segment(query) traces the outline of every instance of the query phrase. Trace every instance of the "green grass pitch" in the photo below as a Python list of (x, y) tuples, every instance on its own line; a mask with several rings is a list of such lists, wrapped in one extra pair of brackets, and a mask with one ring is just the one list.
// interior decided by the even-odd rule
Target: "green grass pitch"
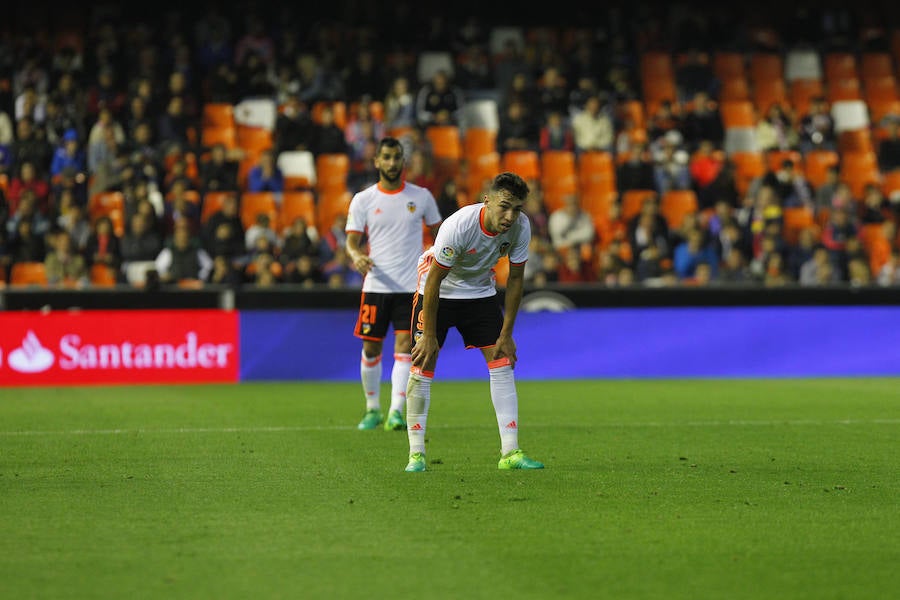
[(428, 472), (403, 473), (408, 447), (405, 432), (356, 431), (364, 407), (358, 384), (272, 383), (212, 386), (83, 387), (4, 390), (0, 396), (0, 598), (16, 599), (449, 598), (872, 599), (896, 597), (900, 581), (900, 379), (520, 382), (520, 443), (528, 453), (548, 466), (543, 471), (498, 472), (499, 440), (486, 382), (441, 382), (434, 383), (428, 434)]

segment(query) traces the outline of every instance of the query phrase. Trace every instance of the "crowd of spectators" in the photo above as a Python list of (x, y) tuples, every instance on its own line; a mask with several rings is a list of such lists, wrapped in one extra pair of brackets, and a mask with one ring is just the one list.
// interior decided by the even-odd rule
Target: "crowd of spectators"
[[(0, 46), (0, 152), (0, 273), (6, 281), (16, 263), (44, 263), (48, 285), (91, 285), (95, 265), (107, 266), (115, 282), (143, 281), (129, 265), (149, 265), (162, 286), (182, 282), (267, 286), (289, 283), (342, 287), (362, 284), (344, 254), (342, 215), (323, 227), (302, 219), (277, 224), (264, 214), (249, 226), (239, 217), (242, 192), (287, 190), (277, 159), (282, 152), (343, 153), (351, 159), (347, 188), (352, 193), (375, 181), (371, 158), (378, 138), (400, 134), (407, 152), (407, 179), (432, 189), (444, 217), (473, 199), (464, 163), (443, 169), (423, 133), (433, 125), (462, 125), (461, 112), (468, 99), (493, 98), (498, 106), (497, 153), (524, 149), (608, 152), (615, 159), (616, 198), (600, 224), (577, 193), (565, 196), (560, 207), (549, 211), (540, 180), (530, 180), (533, 193), (526, 207), (535, 234), (526, 276), (532, 285), (584, 282), (610, 286), (899, 284), (900, 274), (896, 227), (900, 201), (872, 183), (856, 198), (835, 167), (825, 184), (812, 185), (792, 158), (780, 160), (739, 194), (718, 108), (719, 84), (707, 60), (715, 50), (778, 51), (793, 43), (815, 44), (818, 50), (879, 48), (892, 31), (861, 23), (850, 9), (826, 7), (802, 22), (799, 11), (788, 14), (770, 47), (746, 35), (745, 15), (722, 6), (697, 17), (678, 4), (645, 8), (614, 2), (591, 21), (524, 26), (522, 42), (492, 46), (494, 23), (474, 13), (417, 18), (411, 2), (396, 2), (380, 16), (364, 11), (346, 20), (319, 18), (310, 22), (299, 8), (208, 3), (198, 14), (174, 8), (133, 20), (111, 5), (95, 5), (71, 24), (38, 31), (10, 27)], [(201, 136), (204, 105), (263, 97), (278, 105), (272, 146), (244, 169), (245, 154), (222, 143), (204, 144)], [(756, 136), (762, 150), (776, 153), (837, 147), (827, 101), (816, 97), (806, 113), (777, 103), (758, 121)], [(639, 128), (622, 106), (643, 97), (638, 70), (640, 53), (653, 50), (679, 56), (677, 99), (648, 114), (645, 126)], [(692, 190), (699, 208), (674, 227), (660, 213), (660, 200), (669, 190)], [(899, 121), (886, 119), (877, 150), (882, 173), (900, 169)], [(122, 227), (90, 213), (90, 199), (113, 190), (124, 196)], [(454, 68), (420, 80), (416, 67), (422, 52), (450, 51)], [(808, 206), (818, 222), (792, 238), (784, 234), (784, 209)], [(859, 235), (867, 224), (881, 227), (890, 246), (877, 262)], [(635, 215), (624, 215), (622, 198), (631, 190), (652, 190)], [(203, 210), (207, 193), (233, 192), (217, 211)], [(329, 102), (354, 107), (340, 126)]]

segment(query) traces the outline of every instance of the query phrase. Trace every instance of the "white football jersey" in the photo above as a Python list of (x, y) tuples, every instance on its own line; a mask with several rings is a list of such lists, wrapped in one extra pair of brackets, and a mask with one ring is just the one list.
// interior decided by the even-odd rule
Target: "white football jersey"
[(420, 256), (418, 267), (419, 275), (418, 293), (424, 293), (427, 272), (433, 260), (451, 271), (442, 282), (440, 297), (451, 299), (470, 299), (488, 297), (496, 295), (496, 282), (494, 267), (501, 256), (508, 255), (510, 265), (521, 265), (527, 261), (531, 233), (530, 222), (526, 214), (520, 213), (516, 221), (508, 231), (498, 234), (492, 234), (486, 231), (483, 224), (485, 207), (481, 202), (460, 208), (445, 220), (435, 237), (435, 243)]
[(366, 292), (389, 293), (413, 293), (416, 286), (416, 264), (424, 246), (423, 222), (429, 226), (439, 223), (441, 218), (435, 199), (428, 189), (405, 181), (403, 186), (395, 191), (382, 190), (377, 183), (356, 193), (350, 203), (346, 227), (347, 232), (366, 233), (368, 237), (369, 255), (374, 264), (365, 277), (362, 290)]

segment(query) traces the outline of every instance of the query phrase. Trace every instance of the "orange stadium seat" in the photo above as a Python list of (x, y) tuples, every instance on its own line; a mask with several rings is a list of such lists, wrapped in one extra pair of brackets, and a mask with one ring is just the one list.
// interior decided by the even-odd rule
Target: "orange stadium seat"
[(571, 174), (564, 176), (545, 179), (541, 186), (543, 191), (545, 208), (551, 212), (563, 206), (566, 195), (578, 194), (579, 189), (576, 175)]
[(272, 131), (262, 127), (238, 126), (236, 129), (237, 140), (238, 146), (242, 149), (249, 155), (258, 156), (261, 152), (274, 148), (274, 137)]
[(721, 80), (721, 85), (719, 93), (719, 98), (720, 102), (744, 101), (751, 99), (750, 86), (748, 80), (743, 76), (734, 76)]
[(236, 195), (236, 192), (224, 191), (211, 191), (204, 194), (201, 204), (201, 223), (205, 223), (211, 215), (221, 209), (225, 197), (229, 195)]
[(718, 51), (713, 54), (713, 59), (712, 66), (714, 75), (720, 80), (723, 81), (734, 78), (747, 79), (747, 72), (746, 59), (743, 53), (738, 52)]
[(766, 114), (773, 104), (778, 104), (784, 107), (788, 107), (787, 90), (784, 80), (779, 78), (756, 81), (752, 86), (752, 100), (759, 114)]
[(310, 115), (314, 123), (318, 124), (322, 124), (322, 114), (326, 107), (331, 107), (335, 125), (342, 129), (345, 128), (347, 121), (347, 106), (346, 102), (340, 101), (335, 101), (319, 100), (314, 102), (311, 110)]
[(432, 155), (437, 159), (459, 160), (462, 156), (462, 142), (460, 128), (453, 125), (434, 125), (426, 128), (425, 135), (432, 147)]
[(838, 78), (829, 82), (828, 81), (826, 97), (828, 102), (832, 103), (841, 101), (862, 99), (862, 88), (859, 78), (848, 78)]
[(342, 215), (347, 215), (352, 195), (349, 191), (342, 191), (328, 190), (319, 194), (316, 215), (316, 226), (320, 234), (326, 232), (332, 227), (337, 216)]
[(241, 197), (240, 206), (240, 217), (245, 230), (255, 223), (258, 215), (264, 213), (268, 215), (270, 224), (273, 230), (277, 230), (278, 222), (278, 206), (273, 192), (244, 192)]
[(504, 152), (501, 156), (501, 166), (504, 171), (514, 172), (526, 180), (540, 180), (540, 160), (537, 152), (530, 150), (514, 150)]
[(204, 126), (201, 131), (201, 143), (203, 147), (209, 148), (218, 144), (221, 144), (230, 150), (234, 149), (238, 147), (237, 136), (237, 128), (234, 126), (225, 126), (213, 125), (211, 126)]
[(482, 190), (485, 181), (493, 178), (502, 171), (500, 154), (495, 151), (477, 157), (468, 161), (468, 171), (465, 184), (467, 194), (474, 201), (478, 199)]
[(749, 72), (750, 81), (755, 85), (761, 81), (775, 79), (783, 79), (784, 75), (784, 68), (783, 59), (780, 54), (767, 52), (754, 52), (750, 57)]
[(564, 150), (546, 150), (540, 153), (540, 161), (541, 177), (542, 181), (548, 181), (559, 178), (572, 177), (576, 176), (576, 167), (575, 152)]
[(790, 82), (789, 93), (789, 101), (797, 116), (802, 118), (807, 113), (812, 99), (818, 97), (825, 95), (823, 83), (819, 80), (798, 79)]
[(672, 56), (668, 52), (660, 51), (649, 51), (641, 54), (639, 61), (640, 74), (642, 78), (652, 78), (675, 77), (674, 65)]
[(889, 52), (864, 52), (861, 57), (860, 66), (861, 64), (860, 73), (862, 78), (867, 79), (875, 77), (891, 76), (895, 76), (895, 70), (893, 62), (893, 58)]
[(863, 80), (863, 92), (865, 100), (869, 103), (876, 101), (893, 101), (898, 99), (897, 78), (892, 75), (885, 75), (883, 76), (874, 76)]
[(643, 103), (639, 100), (632, 99), (623, 101), (617, 104), (617, 108), (619, 112), (619, 117), (624, 121), (629, 119), (633, 122), (636, 129), (643, 129), (646, 124), (645, 108)]
[(830, 82), (840, 78), (859, 78), (859, 72), (856, 57), (852, 52), (827, 52), (824, 58), (824, 74), (826, 82)]
[(234, 117), (234, 108), (232, 104), (226, 103), (207, 103), (203, 105), (202, 124), (205, 127), (233, 127), (236, 125)]
[(766, 170), (766, 164), (764, 155), (760, 152), (745, 151), (747, 152), (734, 152), (730, 158), (735, 166), (735, 183), (737, 191), (741, 195), (746, 194), (753, 180), (763, 175)]
[(842, 153), (872, 152), (874, 148), (871, 131), (867, 128), (862, 129), (848, 130), (843, 131), (838, 134), (838, 150)]
[(757, 120), (756, 110), (752, 102), (748, 101), (729, 101), (720, 103), (720, 112), (724, 128), (751, 128), (756, 126)]
[(116, 273), (114, 269), (108, 265), (100, 263), (94, 263), (90, 269), (90, 283), (95, 286), (102, 287), (111, 287), (115, 286), (117, 282), (116, 277)]
[(616, 182), (614, 160), (611, 153), (603, 151), (590, 151), (581, 153), (576, 158), (576, 169), (581, 190), (611, 191), (616, 189)]
[(648, 199), (658, 197), (657, 191), (650, 189), (632, 189), (624, 192), (621, 198), (621, 217), (627, 223), (634, 217), (639, 214), (644, 203)]
[(284, 192), (279, 212), (279, 221), (281, 230), (289, 228), (293, 223), (297, 217), (302, 217), (309, 226), (315, 227), (316, 223), (316, 214), (315, 197), (312, 191), (304, 190), (303, 191)]
[(497, 148), (496, 143), (497, 131), (495, 130), (483, 127), (470, 127), (465, 130), (463, 144), (463, 152), (466, 159), (470, 161), (480, 156), (491, 153), (496, 152)]
[(796, 169), (801, 172), (803, 171), (803, 156), (798, 150), (770, 150), (765, 153), (766, 159), (766, 164), (768, 169), (774, 171), (778, 170), (785, 159), (790, 159), (794, 164)]
[(350, 170), (350, 164), (349, 155), (342, 153), (322, 153), (315, 157), (315, 164), (317, 179), (315, 187), (317, 191), (344, 191), (347, 187), (347, 181)]
[(114, 191), (96, 193), (91, 197), (88, 204), (88, 215), (91, 223), (95, 223), (97, 219), (103, 216), (109, 217), (113, 224), (113, 229), (118, 236), (124, 235), (125, 229), (125, 199), (122, 192)]
[(649, 79), (642, 81), (642, 86), (645, 108), (645, 114), (651, 117), (657, 114), (660, 107), (665, 100), (675, 104), (677, 103), (677, 90), (674, 77), (666, 77), (662, 78)]
[(10, 286), (44, 286), (48, 285), (48, 279), (44, 263), (39, 261), (20, 262), (13, 263), (10, 270)]
[(785, 207), (782, 212), (783, 222), (783, 237), (788, 244), (795, 244), (798, 240), (800, 231), (806, 228), (815, 226), (814, 212), (808, 207)]
[(846, 151), (841, 154), (840, 179), (848, 184), (855, 198), (861, 198), (866, 184), (873, 183), (880, 186), (881, 180), (876, 154), (871, 151), (856, 152), (852, 151)]
[(696, 194), (693, 190), (668, 190), (662, 197), (660, 201), (660, 212), (667, 222), (671, 229), (676, 229), (680, 227), (685, 216), (688, 214), (696, 213), (699, 209), (698, 200)]
[(834, 150), (821, 149), (817, 150), (811, 150), (806, 153), (804, 157), (804, 172), (807, 180), (815, 189), (825, 183), (829, 169), (838, 165), (840, 158), (838, 153)]

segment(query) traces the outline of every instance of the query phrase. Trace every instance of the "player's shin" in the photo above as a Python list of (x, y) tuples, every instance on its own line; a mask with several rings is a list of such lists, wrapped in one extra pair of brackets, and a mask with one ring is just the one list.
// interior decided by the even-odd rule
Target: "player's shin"
[(383, 367), (380, 355), (373, 357), (368, 357), (363, 350), (361, 357), (360, 368), (360, 373), (362, 385), (365, 396), (367, 410), (380, 410), (380, 391), (382, 372)]
[(414, 366), (408, 378), (406, 405), (407, 417), (407, 431), (410, 449), (410, 453), (417, 452), (425, 453), (425, 435), (427, 416), (430, 403), (430, 390), (433, 377), (432, 373), (423, 372)]
[(510, 361), (505, 358), (492, 361), (488, 364), (490, 377), (490, 390), (498, 425), (501, 443), (501, 454), (505, 454), (518, 448), (518, 400), (513, 371)]
[(394, 353), (394, 363), (391, 376), (392, 386), (390, 412), (397, 411), (403, 412), (405, 408), (408, 381), (410, 373), (411, 359), (410, 354)]

